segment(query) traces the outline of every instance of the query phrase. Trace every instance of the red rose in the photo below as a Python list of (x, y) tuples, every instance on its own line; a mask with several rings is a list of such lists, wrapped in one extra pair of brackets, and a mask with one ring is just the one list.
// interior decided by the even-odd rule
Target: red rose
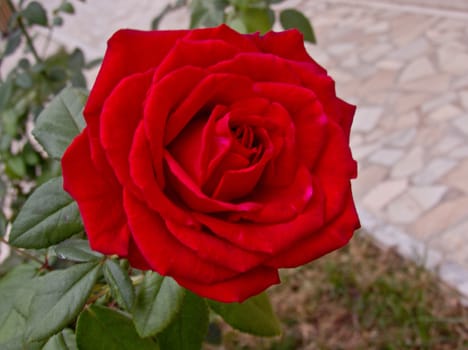
[(349, 149), (349, 134), (355, 108), (336, 97), (333, 80), (305, 51), (302, 36), (295, 30), (263, 35), (241, 35), (225, 26), (214, 28), (185, 31), (150, 31), (121, 30), (110, 39), (103, 64), (84, 111), (87, 126), (66, 151), (62, 163), (65, 189), (77, 200), (92, 249), (107, 254), (116, 254), (129, 260), (132, 266), (171, 276), (181, 285), (203, 296), (224, 302), (241, 301), (278, 282), (278, 269), (304, 264), (346, 244), (359, 224), (352, 198), (349, 179), (356, 177), (356, 166)]

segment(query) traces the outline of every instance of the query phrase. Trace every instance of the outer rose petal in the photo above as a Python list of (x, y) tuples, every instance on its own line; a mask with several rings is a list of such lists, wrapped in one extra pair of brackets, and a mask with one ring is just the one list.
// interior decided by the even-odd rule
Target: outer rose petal
[(348, 243), (352, 236), (354, 231), (360, 227), (359, 221), (351, 195), (351, 189), (349, 186), (348, 193), (346, 202), (346, 206), (342, 213), (334, 220), (324, 227), (310, 234), (303, 239), (296, 242), (293, 246), (286, 249), (281, 253), (275, 256), (265, 263), (266, 265), (277, 268), (294, 267), (307, 263), (343, 246)]
[(180, 285), (202, 296), (226, 303), (233, 302), (241, 302), (248, 298), (261, 292), (270, 286), (279, 283), (280, 281), (277, 270), (275, 269), (264, 267), (260, 267), (258, 268), (239, 275), (231, 279), (212, 284), (197, 284), (192, 281), (179, 278), (175, 278)]
[(62, 160), (62, 166), (64, 182), (64, 189), (68, 192), (77, 200), (86, 231), (89, 239), (91, 248), (105, 254), (117, 254), (123, 257), (127, 256), (130, 234), (122, 204), (122, 189), (120, 185), (112, 174), (105, 174), (105, 176), (98, 172), (90, 157), (90, 152), (88, 134), (88, 129), (84, 129), (82, 133), (74, 140), (65, 153)]
[[(104, 157), (101, 149), (99, 137), (100, 133), (100, 113), (105, 100), (111, 93), (114, 88), (122, 79), (136, 73), (141, 73), (155, 68), (160, 64), (172, 47), (175, 41), (187, 34), (189, 31), (156, 31), (120, 30), (111, 37), (108, 42), (108, 47), (95, 83), (91, 91), (86, 105), (83, 112), (89, 131), (89, 135), (91, 143), (92, 158), (97, 161), (98, 169)], [(141, 53), (136, 55), (137, 52)]]
[[(100, 118), (101, 126), (101, 141), (109, 162), (121, 184), (127, 186), (132, 186), (131, 182), (128, 158), (136, 129), (143, 116), (143, 109), (148, 89), (152, 82), (153, 70), (142, 74), (135, 74), (122, 80), (113, 91), (105, 102)], [(131, 94), (132, 98), (126, 98)]]
[[(124, 29), (116, 32), (108, 41), (108, 47), (95, 83), (91, 91), (85, 110), (85, 114), (99, 112), (103, 103), (120, 80), (135, 73), (140, 73), (158, 67), (178, 39), (186, 35), (189, 31), (185, 30), (171, 31), (144, 31)], [(88, 123), (94, 121), (86, 119)]]
[(294, 29), (281, 32), (269, 32), (262, 36), (255, 34), (250, 36), (253, 42), (259, 47), (262, 52), (271, 53), (280, 57), (296, 61), (302, 61), (307, 62), (316, 74), (322, 74), (326, 73), (325, 69), (315, 62), (309, 55), (305, 49), (304, 44), (303, 36), (299, 31)]

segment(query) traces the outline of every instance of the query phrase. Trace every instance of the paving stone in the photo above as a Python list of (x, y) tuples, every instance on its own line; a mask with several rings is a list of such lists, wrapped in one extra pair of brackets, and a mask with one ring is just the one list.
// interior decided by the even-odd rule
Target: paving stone
[(430, 48), (430, 46), (426, 38), (421, 37), (421, 38), (408, 43), (400, 48), (395, 50), (389, 57), (396, 59), (400, 59), (406, 61), (419, 57), (426, 53)]
[(369, 190), (373, 188), (383, 180), (384, 180), (388, 173), (388, 168), (378, 165), (372, 165), (362, 168), (360, 166), (358, 162), (359, 167), (358, 172), (358, 178), (352, 182), (353, 194), (359, 198), (366, 194)]
[(457, 52), (451, 49), (443, 48), (438, 50), (437, 55), (438, 53), (438, 62), (440, 67), (442, 71), (450, 73), (459, 74), (468, 74), (468, 54), (464, 52)]
[(441, 95), (442, 96), (437, 96), (433, 98), (422, 104), (421, 109), (422, 112), (425, 113), (429, 112), (436, 108), (452, 103), (457, 100), (457, 95), (455, 92), (451, 91), (447, 91), (447, 92)]
[(466, 111), (467, 108), (468, 110), (468, 90), (462, 90), (464, 91), (460, 91), (459, 95), (460, 95), (461, 104), (462, 104)]
[(422, 148), (418, 146), (407, 153), (400, 161), (396, 163), (392, 170), (391, 175), (394, 178), (408, 177), (409, 176), (416, 173), (422, 169), (424, 165), (424, 152)]
[(423, 56), (415, 60), (405, 67), (400, 76), (399, 81), (402, 84), (411, 81), (426, 77), (432, 75), (436, 72), (434, 67), (431, 61), (427, 57)]
[(461, 159), (468, 158), (468, 145), (467, 145), (455, 149), (449, 153), (449, 157), (453, 158), (454, 159)]
[(459, 116), (463, 114), (463, 111), (459, 108), (451, 104), (447, 104), (449, 105), (443, 105), (438, 108), (432, 112), (428, 115), (428, 118), (435, 122), (439, 122), (443, 121), (444, 122)]
[(376, 92), (384, 90), (388, 95), (388, 90), (393, 87), (395, 79), (395, 71), (391, 70), (380, 70), (373, 76), (363, 84), (361, 85), (360, 89), (362, 89), (363, 93), (370, 94), (370, 93), (374, 95)]
[(361, 107), (356, 110), (356, 112), (353, 123), (353, 130), (363, 132), (368, 132), (376, 127), (381, 117), (383, 112), (383, 108), (378, 106), (373, 106), (371, 107)]
[(412, 177), (413, 184), (422, 185), (428, 185), (433, 184), (440, 178), (449, 172), (453, 168), (456, 166), (456, 161), (450, 159), (442, 158), (435, 158), (430, 161), (425, 168)]
[(352, 43), (336, 43), (338, 44), (333, 44), (327, 47), (327, 51), (332, 55), (339, 55), (337, 56), (354, 52), (356, 49), (356, 45)]
[(399, 129), (409, 127), (417, 126), (420, 122), (420, 118), (419, 113), (415, 111), (411, 111), (398, 116), (396, 119), (395, 124), (395, 128)]
[(376, 143), (369, 144), (365, 144), (357, 146), (352, 149), (352, 153), (355, 160), (360, 161), (366, 158), (371, 154), (381, 147), (381, 143), (379, 142), (374, 142)]
[(433, 146), (431, 149), (431, 155), (438, 156), (444, 155), (464, 144), (464, 140), (454, 135), (447, 135)]
[(424, 211), (432, 208), (440, 202), (443, 196), (447, 191), (447, 187), (442, 185), (437, 185), (435, 186), (430, 186), (412, 187), (408, 190), (408, 194), (417, 204)]
[[(465, 159), (446, 175), (444, 179), (444, 183), (450, 186), (452, 186), (468, 194), (468, 159)], [(467, 209), (467, 217), (468, 215), (468, 207)], [(467, 239), (468, 237), (468, 231), (467, 233)]]
[(371, 163), (383, 165), (389, 167), (393, 165), (402, 157), (404, 153), (403, 150), (398, 149), (394, 149), (382, 148), (384, 149), (380, 149), (375, 152), (369, 157), (368, 158)]
[(465, 246), (468, 233), (468, 220), (465, 220), (460, 223), (452, 227), (447, 230), (439, 237), (433, 239), (434, 243), (438, 244), (442, 250), (448, 254), (451, 258), (464, 264), (464, 266), (468, 267), (468, 256), (465, 250), (460, 248)]
[(467, 75), (463, 75), (454, 77), (453, 85), (451, 86), (455, 89), (466, 88), (468, 87), (468, 73)]
[(443, 93), (449, 89), (450, 83), (452, 79), (451, 75), (444, 73), (440, 73), (431, 76), (413, 81), (406, 82), (405, 84), (401, 84), (400, 86), (403, 90), (412, 91), (422, 92), (437, 93)]
[(365, 33), (371, 34), (380, 33), (384, 33), (389, 30), (390, 26), (388, 22), (386, 22), (380, 21), (382, 22), (374, 23), (372, 26), (365, 28)]
[(466, 114), (462, 116), (453, 121), (453, 125), (454, 125), (461, 131), (466, 135), (468, 135), (468, 115)]
[(423, 210), (413, 198), (409, 194), (405, 193), (399, 197), (392, 201), (388, 206), (385, 212), (385, 214), (390, 221), (395, 223), (406, 224), (410, 223), (414, 221), (422, 214)]
[(418, 107), (426, 101), (430, 99), (429, 94), (420, 92), (413, 93), (411, 92), (404, 92), (406, 93), (401, 93), (398, 99), (395, 104), (395, 109), (397, 113), (406, 112)]
[(429, 239), (435, 235), (440, 235), (448, 228), (460, 222), (466, 216), (468, 205), (468, 196), (441, 203), (440, 205), (428, 211), (410, 226), (411, 231), (418, 237), (421, 239)]
[(395, 198), (405, 191), (408, 185), (407, 179), (400, 180), (386, 181), (380, 183), (371, 190), (364, 198), (362, 202), (366, 207), (372, 210), (379, 210), (389, 203)]
[(373, 62), (386, 54), (391, 51), (393, 47), (390, 44), (386, 43), (382, 43), (380, 44), (375, 45), (370, 49), (365, 51), (361, 56), (362, 60), (365, 62)]
[(412, 127), (410, 128), (406, 128), (402, 130), (398, 130), (390, 134), (390, 135), (387, 142), (389, 145), (400, 147), (405, 147), (410, 145), (414, 140), (416, 136), (417, 132), (417, 131), (416, 127)]
[(353, 68), (359, 65), (360, 61), (357, 54), (356, 53), (352, 53), (348, 55), (347, 54), (344, 60), (342, 60), (341, 65), (344, 67), (349, 68)]
[(397, 70), (401, 69), (404, 65), (405, 64), (401, 61), (400, 61), (393, 59), (380, 59), (380, 60), (376, 62), (376, 67), (380, 69)]

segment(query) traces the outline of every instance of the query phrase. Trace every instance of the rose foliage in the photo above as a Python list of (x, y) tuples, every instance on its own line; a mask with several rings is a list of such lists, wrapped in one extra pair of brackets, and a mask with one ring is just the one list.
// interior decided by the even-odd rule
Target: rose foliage
[(43, 183), (31, 194), (14, 220), (7, 243), (28, 259), (0, 278), (0, 349), (165, 349), (190, 350), (202, 348), (202, 342), (221, 343), (219, 318), (209, 316), (213, 311), (234, 328), (259, 336), (280, 335), (281, 327), (263, 290), (279, 281), (278, 269), (302, 265), (346, 244), (359, 224), (350, 190), (350, 180), (356, 176), (356, 165), (349, 148), (349, 134), (355, 108), (336, 97), (333, 80), (305, 51), (302, 35), (294, 30), (278, 33), (241, 35), (225, 26), (215, 28), (173, 31), (150, 31), (120, 30), (111, 39), (99, 74), (89, 97), (86, 91), (69, 87), (56, 96), (39, 115), (33, 134), (53, 161), (62, 161), (63, 175)]

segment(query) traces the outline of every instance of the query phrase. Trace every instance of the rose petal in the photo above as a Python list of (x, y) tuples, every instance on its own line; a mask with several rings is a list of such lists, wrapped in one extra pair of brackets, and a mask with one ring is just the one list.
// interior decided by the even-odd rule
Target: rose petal
[(178, 41), (177, 42), (159, 67), (155, 75), (156, 79), (159, 80), (167, 74), (182, 67), (189, 66), (204, 68), (208, 67), (218, 62), (233, 58), (239, 51), (239, 49), (231, 44), (221, 40), (212, 39), (201, 41), (196, 41), (185, 38)]
[[(105, 100), (120, 80), (135, 73), (141, 73), (159, 66), (173, 47), (175, 42), (190, 32), (186, 30), (166, 31), (144, 31), (124, 29), (116, 32), (108, 41), (108, 47), (95, 83), (91, 91), (85, 110), (85, 115), (89, 113), (99, 113)], [(87, 123), (93, 123), (94, 120), (87, 119)], [(94, 129), (93, 134), (98, 133)]]
[(348, 188), (346, 199), (346, 207), (338, 217), (324, 227), (315, 232), (308, 235), (303, 239), (296, 242), (293, 246), (289, 247), (279, 254), (275, 256), (266, 263), (269, 266), (277, 268), (294, 267), (307, 263), (343, 246), (348, 243), (352, 236), (354, 231), (360, 227), (359, 221), (351, 195), (351, 189)]
[(199, 284), (192, 281), (180, 278), (175, 278), (178, 283), (182, 286), (204, 297), (227, 303), (232, 302), (241, 302), (250, 297), (258, 294), (270, 286), (276, 284), (280, 283), (280, 281), (277, 270), (264, 267), (259, 267), (245, 273), (235, 276), (234, 278), (217, 283), (211, 284)]
[(251, 89), (252, 83), (250, 79), (238, 75), (221, 73), (222, 74), (210, 74), (203, 79), (190, 93), (170, 117), (167, 123), (165, 134), (165, 145), (169, 144), (181, 131), (203, 107), (208, 107), (211, 102), (216, 104), (227, 105), (251, 95)]
[(149, 31), (127, 30), (119, 30), (108, 40), (108, 47), (100, 69), (94, 85), (91, 91), (84, 109), (83, 114), (87, 124), (91, 146), (92, 157), (99, 170), (105, 156), (100, 145), (100, 113), (103, 106), (104, 102), (111, 93), (115, 86), (124, 78), (137, 73), (141, 73), (155, 68), (160, 64), (177, 40), (185, 35), (189, 32), (185, 30), (173, 31)]
[(127, 215), (133, 238), (141, 253), (152, 269), (163, 275), (167, 275), (177, 278), (183, 278), (198, 283), (216, 283), (234, 277), (237, 272), (214, 264), (201, 259), (190, 249), (183, 245), (171, 235), (162, 219), (158, 213), (151, 210), (142, 202), (129, 192), (124, 190), (124, 207)]
[(221, 40), (226, 42), (237, 48), (243, 52), (258, 52), (259, 50), (257, 47), (248, 36), (243, 35), (224, 24), (221, 24), (220, 26), (213, 28), (200, 29), (191, 31), (187, 36), (186, 39), (193, 40)]
[(127, 256), (130, 233), (128, 227), (122, 205), (122, 188), (112, 173), (102, 174), (98, 172), (90, 157), (90, 149), (88, 135), (88, 129), (84, 129), (82, 133), (76, 137), (65, 153), (62, 159), (62, 167), (64, 183), (64, 188), (78, 203), (83, 221), (92, 249), (107, 254), (117, 254), (121, 256)]
[(162, 80), (154, 82), (148, 94), (144, 112), (144, 122), (146, 134), (151, 146), (151, 157), (156, 178), (160, 186), (164, 188), (163, 158), (164, 140), (167, 121), (172, 110), (176, 108), (205, 76), (205, 72), (200, 68), (188, 66), (175, 71), (165, 76)]
[(254, 35), (250, 36), (251, 40), (259, 47), (262, 52), (270, 53), (290, 60), (307, 62), (317, 75), (326, 71), (309, 56), (304, 45), (303, 35), (297, 30), (293, 29), (280, 32), (269, 32), (262, 36)]
[(328, 222), (344, 210), (347, 198), (344, 194), (348, 193), (350, 179), (357, 175), (357, 164), (353, 159), (343, 131), (334, 121), (327, 124), (328, 134), (327, 144), (324, 148), (316, 167), (312, 172), (318, 177), (326, 199), (325, 207), (326, 221)]
[(201, 186), (208, 170), (208, 164), (210, 160), (217, 159), (220, 155), (225, 153), (228, 149), (227, 145), (221, 142), (220, 138), (215, 137), (215, 129), (216, 121), (224, 115), (227, 111), (227, 107), (218, 104), (211, 112), (210, 117), (199, 116), (194, 119), (190, 123), (168, 147), (170, 153), (196, 184)]
[(255, 212), (239, 213), (234, 213), (230, 216), (231, 220), (236, 220), (236, 218), (242, 218), (257, 223), (270, 224), (289, 221), (293, 219), (298, 215), (303, 212), (311, 199), (315, 194), (313, 178), (306, 166), (300, 165), (296, 172), (294, 181), (289, 186), (278, 187), (260, 186), (249, 196), (249, 200), (258, 204), (261, 209)]
[(301, 81), (295, 70), (290, 65), (286, 60), (274, 55), (261, 53), (240, 53), (232, 59), (223, 61), (217, 61), (220, 62), (210, 67), (209, 66), (209, 71), (215, 73), (229, 73), (241, 75), (244, 75), (257, 82), (264, 81), (273, 81), (299, 85)]
[(273, 255), (277, 252), (285, 249), (307, 235), (323, 226), (324, 222), (324, 198), (319, 186), (313, 186), (316, 190), (310, 200), (306, 209), (290, 221), (282, 223), (266, 224), (260, 224), (244, 222), (232, 222), (204, 214), (200, 213), (193, 213), (195, 219), (210, 229), (213, 233), (221, 238), (229, 241), (243, 249), (250, 250), (256, 252), (265, 252)]
[(281, 104), (275, 102), (269, 105), (268, 111), (265, 113), (265, 117), (274, 127), (269, 132), (272, 143), (275, 147), (273, 157), (265, 170), (263, 181), (266, 186), (277, 186), (282, 187), (290, 184), (294, 179), (298, 163), (298, 152), (295, 138), (296, 132), (294, 123), (289, 113)]
[(147, 261), (142, 254), (140, 250), (136, 244), (132, 236), (130, 236), (128, 254), (126, 258), (127, 258), (130, 264), (133, 268), (136, 268), (142, 270), (150, 270), (151, 268)]
[[(127, 187), (132, 186), (129, 169), (129, 163), (128, 159), (135, 131), (143, 115), (144, 102), (150, 85), (152, 80), (153, 71), (149, 71), (141, 74), (135, 74), (122, 80), (116, 87), (106, 101), (102, 110), (101, 117), (101, 142), (108, 158), (109, 162), (121, 184)], [(132, 98), (128, 98), (130, 93)]]
[(242, 249), (228, 242), (213, 235), (209, 232), (204, 232), (203, 228), (193, 228), (182, 226), (170, 221), (166, 221), (166, 224), (171, 233), (184, 245), (191, 249), (202, 259), (238, 272), (245, 272), (258, 265), (267, 258), (267, 254), (255, 253)]
[[(219, 200), (226, 201), (230, 201), (241, 198), (250, 194), (257, 184), (260, 178), (263, 174), (265, 168), (272, 157), (273, 151), (271, 142), (268, 139), (267, 133), (259, 129), (257, 137), (259, 143), (263, 147), (263, 151), (258, 160), (244, 168), (236, 169), (235, 167), (222, 170), (221, 178), (213, 193), (212, 197)], [(225, 164), (224, 160), (221, 164)]]
[(171, 156), (169, 152), (166, 152), (165, 159), (168, 166), (170, 183), (174, 188), (177, 193), (191, 209), (201, 212), (211, 213), (228, 211), (243, 212), (255, 211), (259, 210), (259, 205), (255, 203), (244, 202), (237, 204), (222, 201), (206, 196), (187, 174), (180, 166), (175, 159)]
[(190, 214), (185, 211), (179, 206), (169, 199), (160, 186), (155, 175), (149, 141), (147, 139), (144, 126), (141, 124), (137, 127), (129, 158), (130, 170), (131, 176), (135, 184), (140, 190), (147, 205), (152, 209), (158, 212), (166, 218), (188, 225), (193, 225), (194, 221)]

